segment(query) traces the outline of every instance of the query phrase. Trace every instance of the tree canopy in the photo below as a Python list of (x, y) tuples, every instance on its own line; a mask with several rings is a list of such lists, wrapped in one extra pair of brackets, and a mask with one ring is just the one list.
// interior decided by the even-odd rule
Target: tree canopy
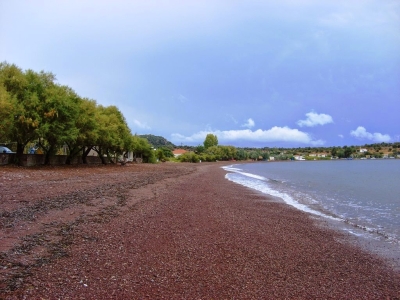
[(213, 146), (217, 146), (218, 144), (218, 139), (216, 135), (209, 133), (206, 137), (203, 144), (204, 144), (204, 148), (206, 149)]
[(42, 71), (38, 72), (31, 70), (24, 71), (15, 65), (3, 62), (0, 67), (0, 141), (7, 143), (16, 143), (17, 157), (20, 159), (28, 144), (33, 143), (40, 147), (46, 156), (45, 163), (49, 163), (49, 158), (65, 146), (67, 147), (67, 163), (70, 163), (72, 159), (82, 153), (83, 163), (90, 150), (95, 150), (104, 163), (112, 160), (112, 158), (130, 151), (141, 156), (145, 161), (153, 162), (155, 156), (150, 145), (146, 139), (137, 136), (133, 136), (121, 111), (115, 106), (106, 106), (98, 105), (95, 100), (80, 97), (76, 92), (69, 87), (57, 83), (54, 74)]

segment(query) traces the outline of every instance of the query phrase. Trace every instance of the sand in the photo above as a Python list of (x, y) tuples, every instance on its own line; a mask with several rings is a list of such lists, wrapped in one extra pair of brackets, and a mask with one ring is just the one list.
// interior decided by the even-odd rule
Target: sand
[[(0, 299), (268, 299), (400, 299), (400, 274), (384, 260), (355, 246), (345, 234), (322, 225), (320, 220), (274, 199), (233, 183), (224, 178), (226, 172), (220, 167), (224, 164), (182, 164), (167, 163), (156, 165), (130, 165), (122, 167), (75, 167), (30, 169), (0, 168), (1, 210), (1, 275)], [(11, 183), (18, 179), (20, 184)]]

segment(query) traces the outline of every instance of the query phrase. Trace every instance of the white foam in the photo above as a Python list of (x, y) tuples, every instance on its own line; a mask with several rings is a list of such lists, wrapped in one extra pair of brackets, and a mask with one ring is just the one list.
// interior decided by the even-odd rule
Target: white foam
[(223, 166), (222, 168), (227, 171), (233, 171), (231, 172), (241, 171), (241, 169), (233, 167), (233, 165), (229, 165), (231, 166)]
[[(340, 221), (342, 220), (325, 214), (321, 212), (314, 210), (307, 206), (296, 201), (289, 195), (270, 188), (266, 182), (266, 178), (253, 174), (237, 171), (234, 173), (227, 173), (225, 176), (228, 180), (256, 190), (266, 194), (281, 198), (285, 203), (294, 207), (302, 211), (316, 215), (334, 220)], [(247, 179), (246, 177), (249, 177), (256, 180)], [(239, 176), (243, 174), (245, 176)]]
[(245, 176), (261, 180), (268, 180), (267, 178), (257, 175), (250, 173), (242, 172), (242, 170), (238, 168), (234, 168), (233, 166), (228, 166), (226, 167), (222, 167), (224, 170), (229, 171), (236, 173), (241, 174)]
[(244, 172), (237, 171), (239, 172), (235, 172), (241, 174), (248, 177), (260, 180), (266, 181), (267, 179), (267, 178), (253, 174)]

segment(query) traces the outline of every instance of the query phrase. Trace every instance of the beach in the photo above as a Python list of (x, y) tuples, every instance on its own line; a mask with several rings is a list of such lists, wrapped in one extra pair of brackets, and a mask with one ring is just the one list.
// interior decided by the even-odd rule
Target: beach
[(1, 263), (0, 276), (0, 299), (248, 299), (400, 299), (400, 273), (387, 261), (356, 246), (345, 233), (334, 230), (312, 215), (300, 211), (276, 199), (228, 181), (222, 168), (226, 163), (209, 163), (191, 164), (164, 163), (155, 165), (145, 164), (129, 164), (125, 166), (59, 167), (24, 168), (10, 167), (0, 168), (1, 209), (0, 238)]

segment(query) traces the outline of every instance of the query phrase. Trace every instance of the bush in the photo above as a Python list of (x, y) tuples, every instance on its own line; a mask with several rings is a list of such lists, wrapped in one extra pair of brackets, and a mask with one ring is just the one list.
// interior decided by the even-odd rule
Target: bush
[(189, 162), (196, 163), (200, 162), (200, 157), (196, 154), (193, 152), (187, 152), (179, 156), (179, 160), (182, 162)]
[(203, 154), (200, 156), (200, 160), (206, 162), (215, 162), (217, 160), (215, 156), (215, 155), (206, 154)]

